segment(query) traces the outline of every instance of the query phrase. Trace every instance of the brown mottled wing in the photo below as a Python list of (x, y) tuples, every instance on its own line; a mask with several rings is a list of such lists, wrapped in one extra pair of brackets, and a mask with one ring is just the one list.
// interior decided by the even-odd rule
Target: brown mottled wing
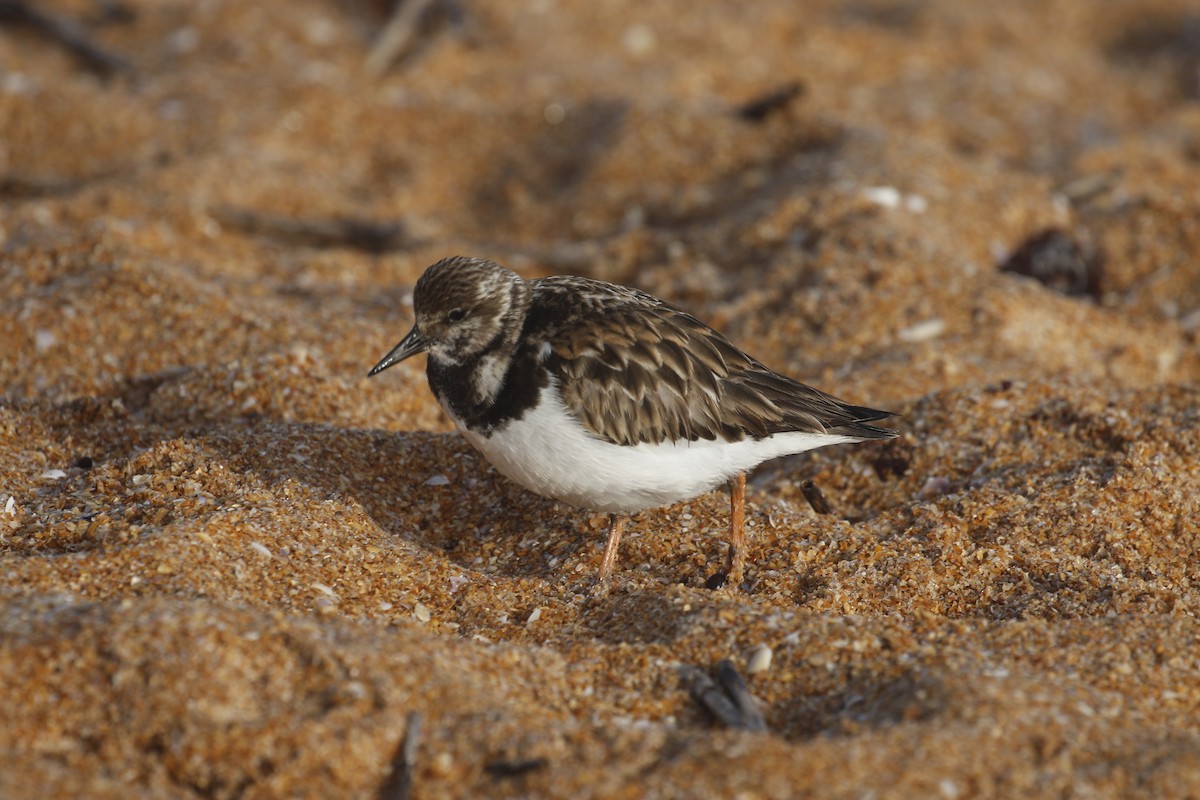
[(887, 412), (850, 406), (828, 395), (772, 372), (692, 316), (642, 292), (584, 279), (551, 278), (538, 282), (532, 314), (541, 319), (546, 365), (558, 380), (566, 405), (596, 434), (617, 444), (722, 438), (730, 441), (788, 431), (842, 434), (862, 439), (891, 437), (893, 432), (861, 423), (890, 416)]

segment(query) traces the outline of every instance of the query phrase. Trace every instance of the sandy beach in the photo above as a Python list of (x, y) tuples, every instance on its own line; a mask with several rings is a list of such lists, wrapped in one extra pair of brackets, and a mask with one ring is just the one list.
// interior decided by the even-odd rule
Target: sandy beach
[[(739, 3), (409, 0), (412, 27), (392, 53), (378, 45), (393, 11), (387, 2), (0, 2), (0, 773), (0, 797), (175, 798), (1187, 798), (1200, 793), (1200, 10), (1183, 0), (974, 3), (897, 0)], [(750, 559), (742, 588), (705, 588), (723, 563), (729, 499), (720, 491), (635, 517), (625, 536), (611, 593), (592, 594), (608, 517), (532, 495), (502, 477), (455, 431), (427, 388), (422, 357), (368, 380), (365, 373), (412, 325), (412, 286), (427, 264), (454, 253), (494, 258), (528, 277), (573, 273), (636, 286), (692, 311), (771, 367), (855, 403), (897, 411), (898, 440), (837, 447), (770, 462), (748, 477)], [(708, 675), (722, 658), (736, 665), (764, 715), (766, 733), (724, 727), (689, 694), (689, 667)], [(809, 481), (831, 510), (818, 515), (804, 494)]]

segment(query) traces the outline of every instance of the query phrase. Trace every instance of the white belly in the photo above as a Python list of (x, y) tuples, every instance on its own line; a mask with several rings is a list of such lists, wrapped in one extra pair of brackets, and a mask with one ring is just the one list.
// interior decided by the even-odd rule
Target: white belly
[(459, 426), (466, 437), (502, 474), (531, 491), (584, 508), (613, 513), (630, 513), (695, 497), (772, 458), (839, 443), (858, 441), (847, 436), (793, 432), (773, 435), (760, 440), (748, 439), (737, 442), (700, 440), (691, 442), (622, 446), (605, 442), (587, 431), (580, 422), (568, 413), (555, 386), (543, 388), (539, 405), (520, 419), (486, 437)]

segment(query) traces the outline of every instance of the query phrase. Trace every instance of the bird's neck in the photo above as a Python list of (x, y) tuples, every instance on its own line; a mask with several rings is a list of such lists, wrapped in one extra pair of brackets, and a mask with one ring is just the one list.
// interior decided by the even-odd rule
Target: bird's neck
[(484, 353), (461, 364), (447, 364), (431, 357), (426, 364), (429, 383), (439, 401), (457, 422), (487, 436), (523, 415), (537, 404), (540, 392), (548, 381), (548, 376), (538, 363), (536, 355), (531, 348), (513, 348), (508, 350)]

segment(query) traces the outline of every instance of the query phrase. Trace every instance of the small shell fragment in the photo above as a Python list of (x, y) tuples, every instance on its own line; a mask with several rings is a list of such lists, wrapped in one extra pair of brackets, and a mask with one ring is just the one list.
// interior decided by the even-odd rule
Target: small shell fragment
[(897, 337), (900, 341), (908, 343), (919, 343), (929, 341), (940, 337), (945, 331), (947, 326), (943, 318), (931, 318), (915, 324), (898, 332)]
[(902, 200), (902, 196), (899, 190), (890, 186), (874, 186), (863, 188), (862, 194), (869, 202), (890, 209), (895, 209), (899, 207)]
[(766, 672), (770, 668), (773, 656), (773, 652), (770, 646), (765, 644), (760, 644), (752, 648), (748, 654), (746, 662), (746, 673), (750, 675)]

